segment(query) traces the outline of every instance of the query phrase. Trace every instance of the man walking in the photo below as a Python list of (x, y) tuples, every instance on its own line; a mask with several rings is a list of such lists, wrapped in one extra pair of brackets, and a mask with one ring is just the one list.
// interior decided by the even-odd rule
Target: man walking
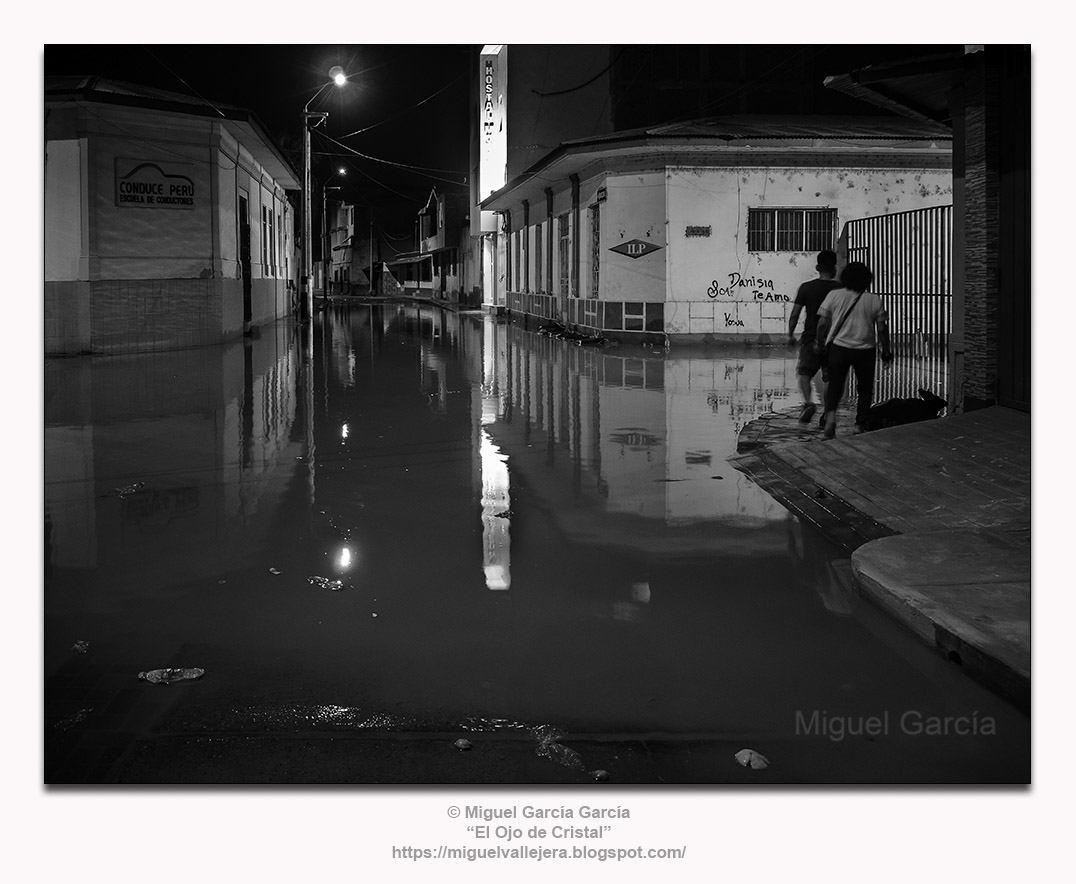
[(841, 287), (832, 291), (818, 309), (817, 342), (822, 350), (828, 342), (826, 365), (828, 375), (825, 395), (824, 438), (831, 439), (835, 436), (837, 410), (850, 368), (855, 372), (858, 398), (854, 434), (866, 431), (868, 414), (872, 404), (876, 362), (879, 346), (882, 361), (888, 364), (893, 358), (890, 346), (887, 315), (879, 295), (867, 291), (873, 279), (873, 273), (861, 262), (851, 262), (843, 269), (840, 279)]
[(801, 311), (805, 311), (804, 330), (801, 338), (797, 367), (798, 383), (804, 402), (799, 420), (804, 423), (810, 422), (817, 408), (812, 399), (812, 381), (822, 368), (821, 381), (817, 383), (820, 402), (824, 401), (826, 372), (821, 364), (820, 356), (815, 346), (818, 309), (829, 293), (842, 285), (835, 279), (837, 256), (831, 249), (818, 252), (816, 264), (817, 278), (803, 283), (798, 290), (789, 320), (789, 346), (796, 346), (795, 331)]

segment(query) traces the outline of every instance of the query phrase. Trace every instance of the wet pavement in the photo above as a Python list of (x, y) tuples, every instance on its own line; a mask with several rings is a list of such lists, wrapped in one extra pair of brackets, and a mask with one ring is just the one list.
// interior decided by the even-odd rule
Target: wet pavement
[[(849, 554), (728, 462), (751, 421), (795, 406), (795, 353), (752, 350), (676, 355), (629, 348), (593, 349), (555, 341), (502, 321), (411, 305), (335, 309), (319, 316), (313, 340), (283, 323), (244, 343), (150, 356), (52, 360), (46, 365), (45, 780), (50, 783), (571, 783), (603, 788), (591, 771), (608, 770), (610, 783), (1026, 782), (1031, 768), (1028, 718), (931, 652), (854, 592)], [(137, 673), (163, 667), (203, 667), (205, 676), (184, 684), (148, 685)], [(926, 733), (914, 723), (975, 719), (976, 733)], [(752, 747), (774, 762), (764, 772), (742, 768), (733, 756)]]
[(851, 552), (856, 590), (892, 615), (957, 666), (1029, 713), (1031, 705), (1031, 424), (1029, 415), (996, 406), (988, 409), (851, 436), (852, 415), (841, 412), (839, 438), (828, 442), (796, 420), (795, 409), (767, 415), (744, 428), (735, 464), (835, 542)]

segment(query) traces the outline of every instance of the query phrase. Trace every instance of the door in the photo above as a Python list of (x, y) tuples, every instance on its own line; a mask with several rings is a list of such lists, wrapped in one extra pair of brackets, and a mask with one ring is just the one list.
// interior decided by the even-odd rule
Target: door
[(248, 199), (243, 195), (239, 195), (239, 253), (242, 277), (244, 334), (249, 334), (252, 320), (252, 282), (251, 259), (251, 238)]

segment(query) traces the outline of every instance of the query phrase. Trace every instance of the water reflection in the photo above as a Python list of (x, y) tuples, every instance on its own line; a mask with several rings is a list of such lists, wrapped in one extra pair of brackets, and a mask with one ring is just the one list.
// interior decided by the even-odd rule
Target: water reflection
[[(227, 346), (135, 356), (47, 361), (45, 379), (45, 515), (49, 526), (48, 567), (68, 569), (95, 569), (99, 580), (111, 575), (120, 587), (136, 572), (153, 572), (155, 585), (166, 585), (201, 574), (220, 573), (249, 558), (251, 533), (268, 528), (303, 452), (303, 439), (295, 435), (300, 367), (290, 337), (282, 325), (266, 331), (260, 338)], [(111, 493), (114, 488), (138, 482), (143, 486), (128, 495)]]
[[(482, 321), (482, 431), (507, 459), (508, 471), (574, 539), (616, 544), (643, 544), (650, 552), (711, 549), (725, 541), (703, 529), (707, 524), (756, 528), (787, 521), (788, 513), (763, 491), (725, 463), (734, 453), (742, 425), (767, 411), (796, 404), (795, 358), (782, 352), (770, 356), (744, 352), (694, 356), (654, 355), (634, 349), (598, 351), (547, 338), (486, 316)], [(768, 540), (755, 532), (748, 543), (772, 547), (783, 542), (776, 534)]]
[[(530, 730), (549, 753), (557, 752), (552, 733), (747, 733), (790, 741), (796, 709), (988, 708), (980, 695), (954, 698), (865, 631), (847, 585), (847, 565), (727, 462), (746, 421), (797, 401), (794, 351), (662, 355), (627, 348), (597, 351), (554, 341), (488, 317), (396, 305), (327, 310), (306, 334), (281, 327), (243, 344), (126, 358), (49, 360), (46, 367), (46, 715), (50, 734), (110, 733), (120, 743), (150, 726), (231, 732), (338, 727), (442, 731), (465, 721)], [(168, 722), (158, 693), (130, 695), (137, 671), (169, 665), (205, 667), (207, 689), (183, 695)], [(919, 746), (879, 748), (887, 768), (937, 778)], [(828, 753), (816, 762), (826, 775), (850, 776)], [(94, 668), (83, 687), (64, 680), (81, 664)], [(960, 762), (967, 751), (953, 742), (938, 758)], [(102, 711), (133, 704), (131, 718)], [(76, 640), (90, 642), (88, 654), (72, 654)]]

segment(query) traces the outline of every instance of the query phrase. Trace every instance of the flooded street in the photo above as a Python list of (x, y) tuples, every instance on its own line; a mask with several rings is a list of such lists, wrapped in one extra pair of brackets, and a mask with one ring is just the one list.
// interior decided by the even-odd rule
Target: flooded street
[[(761, 414), (798, 404), (794, 349), (689, 352), (580, 347), (484, 316), (389, 304), (333, 308), (318, 316), (312, 342), (283, 322), (246, 342), (150, 355), (47, 360), (45, 371), (45, 775), (48, 782), (168, 781), (167, 765), (147, 774), (153, 742), (182, 737), (187, 754), (220, 740), (375, 735), (441, 740), (452, 765), (452, 739), (507, 734), (530, 740), (549, 769), (618, 771), (612, 746), (625, 741), (719, 745), (716, 755), (676, 766), (678, 782), (751, 781), (732, 754), (749, 746), (771, 759), (767, 782), (1027, 782), (1030, 722), (863, 603), (851, 592), (848, 560), (728, 463), (744, 425)], [(139, 681), (137, 673), (160, 667), (204, 667), (198, 682), (164, 687)], [(246, 781), (206, 751), (174, 768), (227, 782)], [(273, 769), (265, 782), (316, 781), (300, 770)], [(440, 782), (436, 767), (414, 766), (414, 782)], [(489, 779), (509, 783), (531, 780), (508, 766)]]

